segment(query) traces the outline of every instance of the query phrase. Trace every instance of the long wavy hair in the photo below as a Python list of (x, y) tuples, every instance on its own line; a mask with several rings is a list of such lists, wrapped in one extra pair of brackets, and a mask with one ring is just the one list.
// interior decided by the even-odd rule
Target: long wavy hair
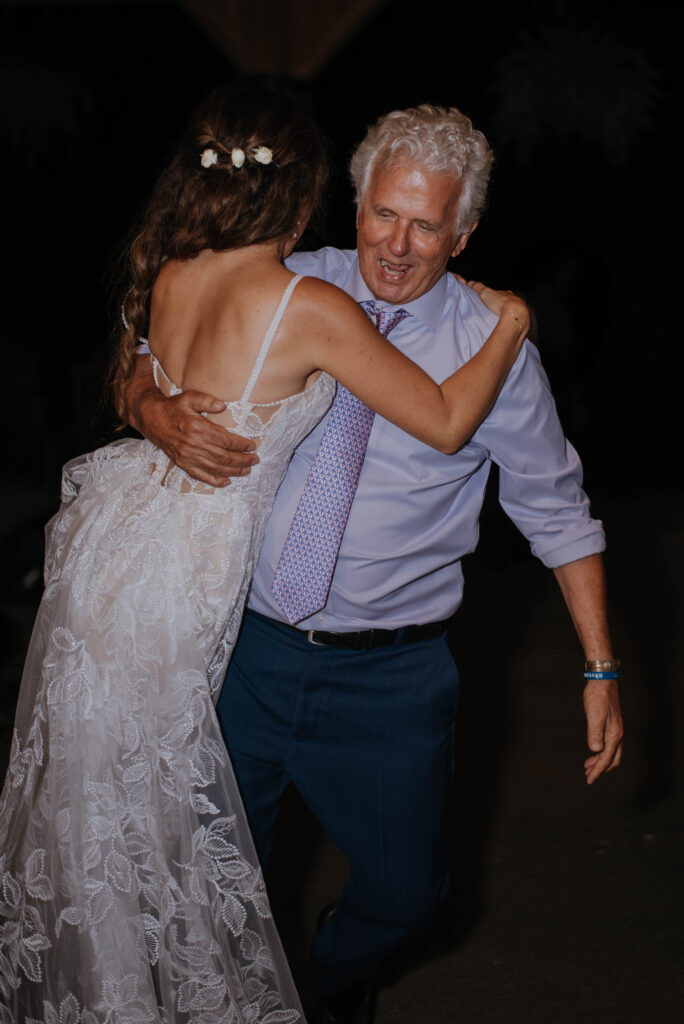
[(112, 363), (111, 380), (116, 411), (125, 419), (125, 390), (133, 371), (136, 343), (148, 333), (150, 296), (160, 268), (166, 259), (189, 260), (205, 249), (224, 251), (272, 241), (282, 241), (283, 249), (302, 218), (308, 216), (321, 202), (328, 171), (325, 143), (315, 121), (296, 97), (284, 92), (228, 86), (211, 93), (194, 112), (183, 143), (159, 179), (142, 218), (142, 224), (126, 252), (126, 291), (122, 309), (123, 326)]

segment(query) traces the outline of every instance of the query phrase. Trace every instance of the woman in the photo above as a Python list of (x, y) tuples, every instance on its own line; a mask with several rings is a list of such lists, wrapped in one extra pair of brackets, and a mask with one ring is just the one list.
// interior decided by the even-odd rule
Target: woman
[(0, 1024), (16, 1021), (92, 1024), (156, 1021), (201, 1024), (296, 1021), (301, 1010), (274, 927), (245, 819), (212, 706), (229, 658), (271, 503), (293, 449), (327, 409), (338, 380), (377, 411), (421, 439), (448, 452), (460, 447), (490, 408), (523, 341), (529, 319), (524, 303), (510, 295), (477, 288), (500, 319), (482, 351), (440, 387), (378, 335), (354, 301), (324, 282), (293, 276), (282, 264), (320, 198), (325, 176), (322, 145), (311, 121), (286, 98), (224, 90), (211, 97), (194, 117), (188, 140), (161, 178), (130, 256), (131, 282), (114, 380), (119, 405), (131, 372), (137, 338), (148, 331), (156, 381), (166, 395), (191, 387), (210, 390), (228, 400), (217, 421), (256, 441), (261, 462), (223, 491), (193, 481), (147, 440), (124, 440), (76, 460), (65, 468), (62, 509), (48, 526), (44, 595), (26, 662), (9, 771), (0, 804)]

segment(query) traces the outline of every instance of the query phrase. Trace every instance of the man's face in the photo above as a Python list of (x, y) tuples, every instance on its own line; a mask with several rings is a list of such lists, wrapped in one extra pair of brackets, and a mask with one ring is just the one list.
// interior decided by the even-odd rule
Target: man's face
[(361, 275), (377, 299), (397, 305), (412, 301), (429, 291), (444, 272), (448, 258), (462, 252), (471, 231), (457, 236), (455, 230), (458, 203), (462, 188), (461, 182), (452, 175), (429, 171), (416, 164), (398, 164), (390, 166), (375, 165), (365, 197), (357, 215), (357, 241)]

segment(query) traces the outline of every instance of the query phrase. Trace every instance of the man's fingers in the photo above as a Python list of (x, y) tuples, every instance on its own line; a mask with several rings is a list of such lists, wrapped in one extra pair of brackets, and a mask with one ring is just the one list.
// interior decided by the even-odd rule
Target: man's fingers
[[(255, 445), (254, 442), (248, 439), (224, 429), (224, 434), (231, 451), (235, 451), (249, 453), (253, 453), (255, 449)], [(258, 461), (257, 457), (254, 461)]]
[(607, 751), (601, 754), (594, 755), (586, 759), (584, 763), (585, 776), (587, 784), (591, 785), (601, 775), (609, 772), (620, 765), (622, 754), (622, 741), (620, 741), (615, 752)]
[[(177, 426), (180, 432), (187, 436), (196, 445), (221, 451), (238, 452), (253, 452), (256, 444), (251, 440), (231, 432), (221, 425), (196, 414), (209, 410), (204, 408), (209, 397), (196, 392), (188, 392), (183, 394), (179, 400), (181, 412), (177, 419)], [(218, 411), (222, 411), (225, 407), (223, 403), (218, 403), (221, 407)], [(196, 402), (193, 396), (199, 396)]]
[(248, 475), (252, 467), (258, 460), (258, 456), (254, 453), (244, 453), (228, 451), (219, 448), (205, 447), (198, 447), (190, 443), (179, 442), (173, 449), (172, 454), (173, 461), (192, 476), (198, 476), (206, 482), (210, 482), (214, 485), (220, 485), (216, 481), (222, 481), (231, 476), (243, 476)]
[(613, 730), (611, 735), (607, 735), (601, 751), (587, 758), (584, 763), (586, 781), (590, 784), (602, 774), (609, 772), (620, 764), (622, 756), (622, 733)]
[(586, 780), (589, 785), (602, 774), (618, 766), (622, 756), (623, 727), (621, 715), (617, 680), (594, 680), (587, 683), (584, 693), (584, 701), (587, 724), (587, 743), (593, 753), (584, 763)]
[(247, 470), (259, 461), (254, 444), (251, 440), (229, 432), (223, 427), (195, 414), (183, 413), (176, 420), (176, 434), (172, 457), (183, 468), (190, 472), (190, 463), (196, 463), (207, 470), (226, 475), (235, 475)]
[(200, 449), (188, 449), (181, 446), (177, 449), (174, 449), (171, 457), (176, 464), (193, 478), (214, 487), (224, 488), (230, 481), (230, 477), (248, 475), (251, 467), (242, 467), (238, 466), (230, 467), (217, 466), (216, 461), (208, 458), (205, 452)]
[(221, 489), (230, 484), (231, 480), (229, 477), (225, 477), (217, 476), (213, 474), (205, 472), (198, 467), (195, 467), (192, 474), (193, 479), (209, 485), (215, 488)]
[(185, 463), (196, 463), (208, 471), (228, 475), (239, 470), (247, 471), (260, 460), (258, 456), (254, 451), (235, 451), (218, 446), (212, 443), (200, 444), (194, 443), (194, 440), (183, 440), (178, 443), (175, 455)]
[(253, 441), (229, 432), (221, 425), (201, 414), (207, 412), (221, 413), (226, 404), (202, 392), (188, 391), (180, 395), (167, 398), (157, 395), (149, 397), (143, 426), (146, 436), (157, 445), (182, 469), (191, 476), (213, 487), (224, 487), (232, 476), (245, 476), (259, 460)]
[(226, 403), (206, 393), (193, 390), (187, 390), (177, 397), (178, 404), (189, 409), (197, 413), (207, 412), (217, 414), (223, 412), (226, 407)]

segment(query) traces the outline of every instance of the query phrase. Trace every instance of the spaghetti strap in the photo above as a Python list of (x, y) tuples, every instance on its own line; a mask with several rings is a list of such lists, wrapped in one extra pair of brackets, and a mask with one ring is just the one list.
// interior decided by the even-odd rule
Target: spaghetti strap
[(265, 336), (255, 364), (240, 400), (243, 403), (248, 402), (262, 368), (270, 347), (287, 307), (294, 289), (300, 280), (302, 275), (295, 275), (289, 283), (283, 295)]
[(179, 387), (169, 378), (161, 364), (155, 355), (150, 350), (149, 354), (151, 360), (154, 383), (159, 391), (164, 394), (163, 390), (160, 385), (159, 378), (160, 373), (169, 386), (170, 392), (170, 396), (175, 396), (182, 393), (183, 389)]

